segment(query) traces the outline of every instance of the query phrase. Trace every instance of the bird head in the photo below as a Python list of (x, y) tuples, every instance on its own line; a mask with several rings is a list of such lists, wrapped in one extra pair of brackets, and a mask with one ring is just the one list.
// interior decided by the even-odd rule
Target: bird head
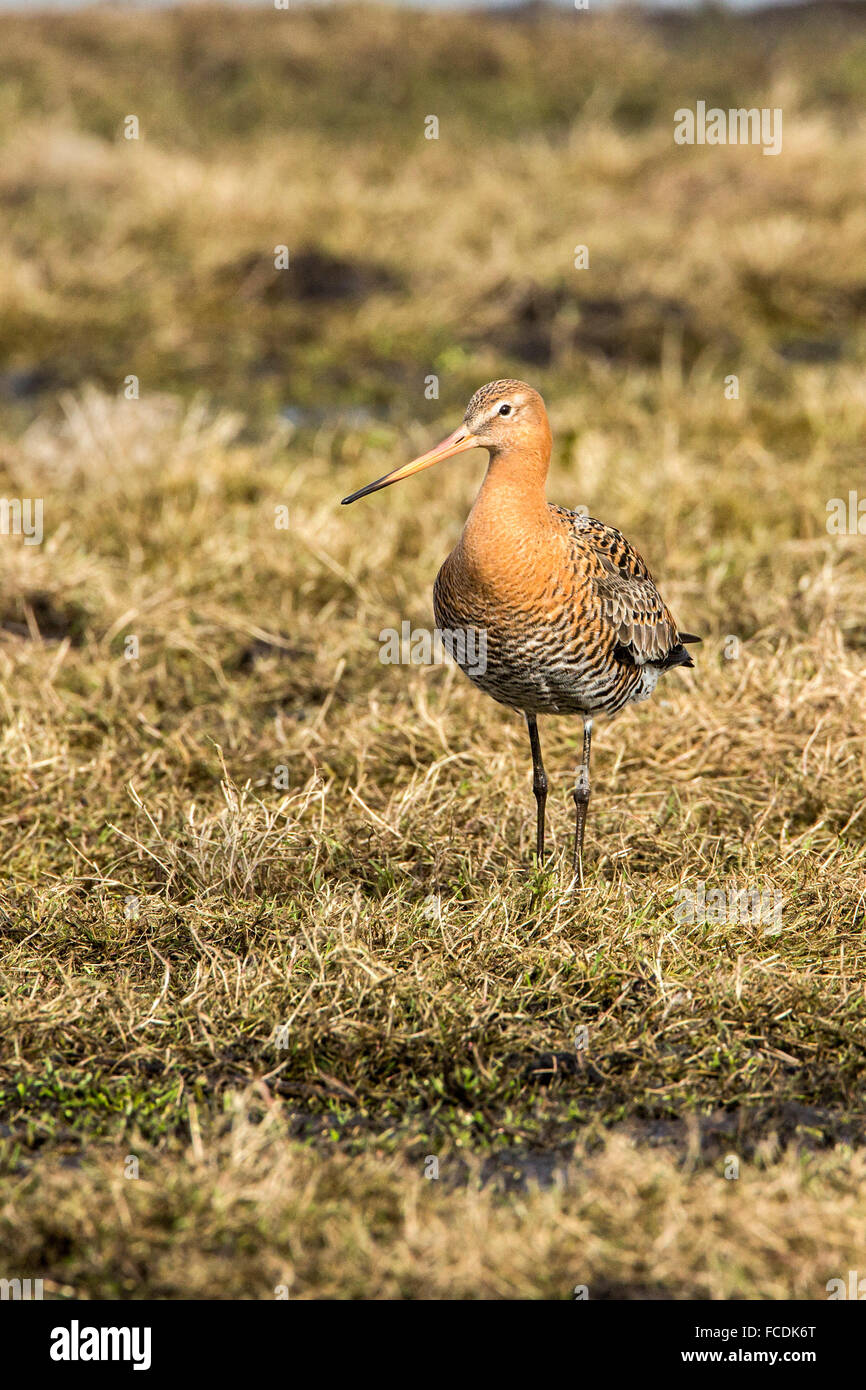
[(343, 499), (344, 506), (450, 457), (477, 447), (486, 448), (492, 456), (520, 449), (535, 453), (541, 450), (547, 456), (550, 446), (550, 432), (542, 396), (526, 383), (515, 380), (498, 380), (481, 387), (470, 400), (461, 426), (433, 449)]
[(524, 382), (516, 380), (498, 380), (481, 387), (472, 397), (465, 413), (463, 425), (481, 447), (487, 448), (492, 453), (533, 445), (539, 433), (547, 430), (547, 418), (543, 400), (537, 391)]

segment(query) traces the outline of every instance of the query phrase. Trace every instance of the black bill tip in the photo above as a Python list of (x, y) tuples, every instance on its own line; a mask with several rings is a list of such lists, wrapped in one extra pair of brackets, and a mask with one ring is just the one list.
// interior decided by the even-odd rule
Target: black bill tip
[(390, 475), (384, 475), (383, 477), (369, 484), (350, 495), (342, 499), (341, 505), (348, 505), (358, 500), (363, 497), (372, 493), (387, 485), (390, 480)]

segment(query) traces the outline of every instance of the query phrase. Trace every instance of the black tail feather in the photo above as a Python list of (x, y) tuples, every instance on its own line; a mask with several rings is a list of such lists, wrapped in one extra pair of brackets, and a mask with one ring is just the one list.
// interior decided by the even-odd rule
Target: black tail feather
[(676, 666), (693, 667), (694, 662), (691, 656), (680, 642), (667, 653), (662, 660), (656, 663), (661, 670), (666, 670)]
[[(689, 667), (694, 667), (694, 662), (681, 642), (672, 647), (662, 658), (647, 663), (656, 667), (660, 670), (665, 670), (678, 665)], [(615, 659), (626, 666), (633, 666), (637, 664), (634, 652), (629, 645), (618, 643), (614, 646), (612, 653)]]

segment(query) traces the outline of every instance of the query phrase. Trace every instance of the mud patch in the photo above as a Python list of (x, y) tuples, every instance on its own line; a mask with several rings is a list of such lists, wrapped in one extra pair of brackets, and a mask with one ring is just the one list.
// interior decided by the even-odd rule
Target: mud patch
[(56, 643), (67, 639), (74, 648), (84, 644), (89, 617), (85, 610), (74, 604), (62, 604), (46, 593), (34, 593), (20, 598), (9, 604), (0, 614), (0, 631), (27, 640)]
[(313, 656), (311, 650), (293, 645), (290, 638), (282, 633), (278, 639), (254, 638), (240, 650), (233, 663), (233, 669), (240, 671), (251, 671), (260, 662), (271, 658), (284, 661), (293, 661)]
[(738, 346), (735, 338), (726, 329), (705, 324), (696, 310), (684, 301), (643, 292), (621, 297), (582, 297), (565, 284), (546, 286), (531, 283), (511, 292), (507, 316), (484, 336), (486, 343), (520, 360), (536, 366), (548, 366), (564, 353), (574, 349), (610, 360), (634, 365), (658, 367), (662, 359), (666, 341), (672, 337), (679, 345), (684, 363), (689, 366), (701, 352), (712, 347), (729, 354)]
[(56, 372), (49, 368), (40, 366), (31, 368), (7, 369), (0, 371), (0, 399), (10, 402), (27, 401), (59, 385)]
[(337, 257), (314, 247), (306, 247), (290, 253), (288, 268), (276, 269), (272, 260), (256, 255), (246, 257), (229, 268), (226, 275), (236, 281), (239, 298), (267, 303), (295, 302), (356, 302), (376, 293), (394, 292), (403, 287), (399, 277), (387, 267), (370, 261)]

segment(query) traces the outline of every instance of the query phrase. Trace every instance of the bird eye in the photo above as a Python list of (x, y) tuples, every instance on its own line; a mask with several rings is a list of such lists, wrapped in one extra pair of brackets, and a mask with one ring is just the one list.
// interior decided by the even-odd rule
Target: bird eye
[(500, 406), (498, 413), (503, 416), (510, 414), (511, 410), (511, 404), (505, 403)]

